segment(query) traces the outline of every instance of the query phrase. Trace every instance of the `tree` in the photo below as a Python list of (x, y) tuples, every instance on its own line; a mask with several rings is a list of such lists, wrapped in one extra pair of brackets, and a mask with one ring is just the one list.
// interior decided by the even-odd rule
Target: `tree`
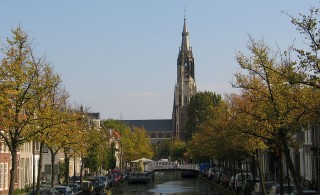
[(132, 127), (132, 131), (127, 124), (123, 123), (120, 121), (110, 119), (103, 122), (103, 124), (104, 128), (109, 129), (107, 128), (113, 129), (120, 133), (120, 146), (121, 154), (123, 157), (122, 161), (123, 160), (127, 162), (129, 162), (133, 160), (145, 157), (146, 158), (151, 158), (153, 155), (152, 145), (145, 129), (142, 128)]
[(103, 121), (103, 128), (107, 130), (105, 131), (109, 132), (109, 137), (110, 136), (110, 132), (109, 131), (112, 129), (116, 131), (120, 134), (120, 136), (117, 141), (118, 141), (119, 147), (119, 151), (116, 151), (114, 143), (112, 144), (111, 145), (109, 155), (110, 153), (109, 158), (111, 158), (107, 161), (111, 162), (109, 164), (111, 169), (114, 169), (116, 166), (116, 159), (115, 154), (119, 154), (120, 164), (120, 169), (123, 169), (124, 165), (126, 164), (124, 156), (124, 152), (128, 146), (123, 142), (122, 138), (127, 136), (130, 131), (129, 127), (121, 121), (112, 119), (108, 119), (108, 120)]
[(177, 160), (182, 160), (183, 156), (186, 152), (187, 151), (186, 147), (186, 143), (181, 140), (177, 139), (175, 139), (169, 144), (169, 148), (170, 156), (171, 158)]
[(28, 36), (19, 26), (18, 28), (12, 30), (12, 38), (7, 38), (7, 44), (3, 49), (3, 58), (1, 59), (0, 74), (0, 119), (0, 136), (8, 147), (10, 151), (12, 158), (11, 170), (10, 171), (9, 194), (13, 194), (14, 188), (14, 184), (17, 168), (17, 153), (21, 145), (32, 140), (37, 135), (44, 132), (44, 129), (38, 126), (43, 120), (48, 121), (47, 116), (42, 116), (38, 109), (42, 106), (57, 84), (61, 83), (59, 76), (54, 74), (50, 65), (46, 62), (44, 58), (36, 58), (33, 53), (33, 50), (29, 41)]
[(148, 158), (152, 158), (153, 156), (153, 152), (151, 144), (150, 139), (147, 134), (146, 130), (142, 128), (139, 128), (135, 127), (132, 132), (130, 137), (131, 137), (133, 147), (131, 151), (132, 160), (137, 159), (144, 158), (142, 157)]
[[(50, 142), (54, 142), (58, 141), (51, 138), (56, 138), (56, 136), (51, 136), (59, 134), (60, 135), (57, 131), (57, 127), (59, 127), (62, 123), (66, 123), (66, 113), (64, 112), (65, 108), (65, 102), (67, 101), (68, 95), (64, 88), (57, 83), (52, 90), (44, 100), (42, 104), (38, 106), (37, 116), (42, 119), (37, 123), (37, 128), (45, 130), (43, 133), (37, 135), (33, 141), (38, 141), (40, 144), (40, 154), (38, 166), (38, 173), (37, 182), (33, 181), (33, 186), (36, 182), (37, 186), (36, 192), (38, 192), (40, 188), (40, 184), (42, 164), (42, 151), (45, 145), (48, 146)], [(53, 171), (51, 181), (51, 185), (53, 188), (54, 177)], [(54, 170), (54, 162), (52, 159), (52, 171)], [(47, 72), (51, 75), (53, 73)], [(35, 180), (35, 177), (32, 178)], [(51, 155), (53, 154), (55, 153), (51, 153)]]
[(167, 159), (169, 156), (169, 146), (171, 142), (171, 140), (164, 140), (164, 141), (153, 144), (153, 148), (154, 154), (155, 159)]
[[(256, 43), (251, 37), (248, 48), (252, 55), (248, 57), (239, 52), (237, 56), (237, 61), (243, 70), (247, 71), (247, 74), (241, 73), (235, 74), (236, 82), (234, 86), (243, 89), (237, 99), (235, 96), (233, 103), (233, 111), (236, 112), (236, 117), (242, 120), (235, 120), (241, 125), (239, 129), (242, 132), (264, 140), (270, 146), (275, 146), (284, 154), (286, 162), (296, 186), (300, 194), (302, 191), (290, 154), (290, 147), (294, 147), (298, 144), (294, 138), (294, 135), (301, 130), (301, 125), (306, 124), (306, 120), (308, 115), (308, 110), (298, 102), (307, 98), (306, 94), (310, 94), (310, 89), (296, 83), (290, 82), (285, 75), (292, 72), (295, 63), (290, 63), (290, 60), (277, 59), (276, 57), (271, 55), (270, 49), (261, 41)], [(279, 55), (282, 57), (288, 57), (291, 51), (287, 51)]]
[(291, 19), (292, 24), (296, 26), (297, 30), (300, 34), (304, 35), (308, 49), (295, 48), (295, 50), (298, 54), (299, 61), (297, 63), (295, 67), (297, 71), (296, 71), (294, 75), (287, 75), (292, 77), (292, 82), (302, 83), (320, 89), (320, 81), (319, 77), (320, 69), (319, 59), (320, 41), (320, 33), (318, 15), (319, 17), (319, 9), (311, 6), (309, 15), (299, 14), (300, 18), (294, 17), (287, 14)]
[(199, 131), (200, 131), (199, 124), (201, 124), (208, 120), (212, 117), (214, 116), (213, 109), (214, 107), (218, 105), (221, 100), (221, 95), (214, 93), (206, 91), (204, 92), (199, 92), (197, 93), (191, 98), (190, 103), (188, 107), (188, 119), (186, 125), (186, 141), (191, 140), (193, 134)]

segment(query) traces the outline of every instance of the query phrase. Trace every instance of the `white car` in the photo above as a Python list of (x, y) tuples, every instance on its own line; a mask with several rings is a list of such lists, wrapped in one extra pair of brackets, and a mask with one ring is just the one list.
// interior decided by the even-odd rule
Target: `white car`
[(235, 175), (234, 182), (235, 188), (237, 191), (241, 191), (242, 188), (245, 181), (245, 180), (249, 179), (253, 179), (253, 177), (251, 173), (249, 172), (244, 172), (242, 173), (238, 173)]

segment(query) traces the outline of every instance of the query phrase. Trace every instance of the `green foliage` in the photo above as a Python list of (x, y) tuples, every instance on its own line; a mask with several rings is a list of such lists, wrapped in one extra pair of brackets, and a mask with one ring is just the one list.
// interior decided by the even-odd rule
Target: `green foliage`
[(153, 143), (153, 147), (154, 155), (155, 159), (167, 159), (169, 158), (170, 150), (169, 152), (169, 147), (171, 140), (165, 140), (165, 141), (154, 144)]
[(109, 169), (114, 169), (116, 166), (116, 159), (115, 155), (116, 151), (115, 144), (113, 143), (111, 143), (110, 151), (109, 166), (108, 165)]
[(63, 178), (65, 174), (66, 170), (66, 168), (65, 163), (64, 163), (61, 161), (59, 161), (59, 171), (58, 178)]
[(25, 193), (28, 192), (23, 189), (15, 189), (14, 194), (15, 195), (22, 195), (27, 194)]
[(184, 152), (185, 154), (187, 150), (186, 147), (186, 143), (184, 141), (177, 139), (173, 140), (169, 145), (169, 147), (170, 155), (171, 159), (178, 160), (182, 159), (184, 154)]
[(200, 92), (196, 94), (191, 98), (190, 103), (188, 109), (188, 119), (186, 125), (186, 141), (191, 140), (193, 134), (200, 131), (201, 129), (199, 125), (199, 124), (203, 124), (206, 121), (210, 120), (214, 115), (213, 109), (216, 106), (221, 102), (221, 95), (214, 93), (206, 91), (204, 92)]

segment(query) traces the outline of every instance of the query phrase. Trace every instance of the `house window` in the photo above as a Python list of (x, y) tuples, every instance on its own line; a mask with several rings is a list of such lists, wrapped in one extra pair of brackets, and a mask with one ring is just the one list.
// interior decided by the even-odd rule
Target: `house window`
[(3, 142), (0, 143), (1, 145), (0, 152), (3, 153), (8, 153), (9, 151), (8, 146)]
[(40, 143), (38, 142), (33, 143), (35, 144), (35, 149), (36, 151), (40, 151)]
[(42, 149), (43, 154), (44, 153), (48, 153), (48, 149), (46, 145), (44, 145)]
[(4, 190), (8, 189), (8, 163), (0, 163), (0, 190)]

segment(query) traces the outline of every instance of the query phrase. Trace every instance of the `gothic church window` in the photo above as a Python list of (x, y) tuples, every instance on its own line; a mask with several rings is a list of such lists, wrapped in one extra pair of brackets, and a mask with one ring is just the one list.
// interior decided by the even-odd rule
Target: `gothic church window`
[(184, 69), (185, 77), (188, 77), (189, 73), (187, 60), (186, 62), (185, 60)]
[(186, 96), (184, 96), (184, 105), (188, 105), (188, 97)]

